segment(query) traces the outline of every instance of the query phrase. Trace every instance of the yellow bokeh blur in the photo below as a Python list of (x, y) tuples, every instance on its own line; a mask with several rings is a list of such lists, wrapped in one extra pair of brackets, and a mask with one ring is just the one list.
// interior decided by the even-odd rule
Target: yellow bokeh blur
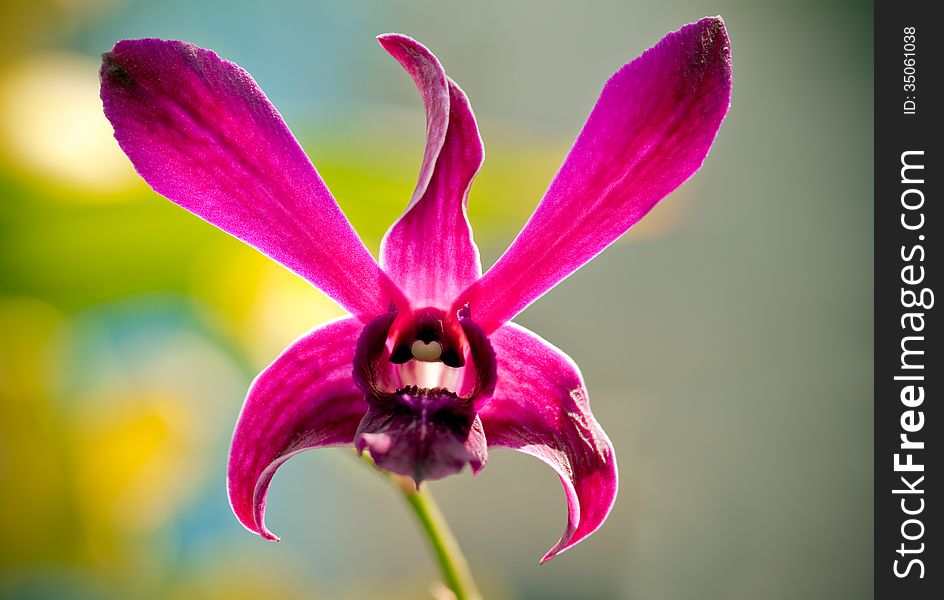
[[(32, 54), (0, 70), (0, 147), (9, 161), (33, 177), (42, 179), (52, 185), (78, 189), (85, 192), (117, 192), (136, 183), (134, 171), (114, 140), (110, 126), (102, 113), (98, 93), (98, 62), (82, 55), (59, 51)], [(125, 198), (113, 193), (75, 195), (64, 193), (60, 195), (66, 202), (73, 198), (111, 200)]]

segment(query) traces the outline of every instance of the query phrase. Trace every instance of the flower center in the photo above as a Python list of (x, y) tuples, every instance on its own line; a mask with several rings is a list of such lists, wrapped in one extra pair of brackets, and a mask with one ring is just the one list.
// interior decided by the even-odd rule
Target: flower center
[(486, 336), (466, 312), (451, 316), (439, 309), (428, 307), (403, 314), (393, 311), (378, 316), (365, 327), (358, 341), (354, 361), (354, 379), (367, 396), (380, 396), (397, 393), (408, 387), (430, 390), (443, 389), (465, 399), (471, 399), (477, 411), (488, 401), (494, 388), (496, 366), (494, 353)]
[(426, 479), (435, 479), (458, 472), (468, 463), (475, 473), (484, 465), (487, 455), (484, 433), (477, 412), (488, 402), (495, 387), (496, 361), (490, 342), (466, 311), (454, 316), (432, 307), (403, 314), (393, 311), (377, 317), (366, 325), (358, 341), (354, 359), (354, 379), (364, 393), (368, 408), (355, 436), (355, 445), (359, 451), (369, 449), (374, 460), (381, 468), (412, 477), (417, 484)]

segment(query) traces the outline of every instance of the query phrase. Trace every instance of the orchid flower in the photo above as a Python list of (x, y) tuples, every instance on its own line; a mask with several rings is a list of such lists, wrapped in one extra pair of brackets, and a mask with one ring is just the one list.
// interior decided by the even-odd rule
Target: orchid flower
[(566, 530), (544, 561), (584, 539), (605, 521), (617, 494), (617, 469), (613, 446), (591, 412), (586, 387), (577, 365), (565, 353), (510, 319), (625, 233), (659, 201), (700, 169), (730, 104), (731, 72), (729, 41), (721, 18), (706, 18), (675, 31), (612, 76), (540, 204), (509, 248), (484, 275), (465, 210), (470, 186), (483, 161), (483, 146), (468, 99), (428, 48), (401, 34), (379, 35), (379, 43), (410, 73), (426, 106), (426, 144), (417, 184), (405, 211), (382, 238), (379, 263), (366, 249), (282, 118), (247, 72), (209, 51), (184, 42), (149, 39), (119, 41), (103, 58), (100, 95), (120, 146), (153, 190), (292, 270), (339, 303), (351, 316), (315, 328), (290, 346), (253, 381), (234, 432), (228, 470), (228, 493), (235, 515), (246, 528), (268, 539), (276, 539), (263, 522), (267, 489), (279, 465), (305, 449), (348, 445), (369, 453), (380, 469), (412, 478), (416, 484), (458, 473), (467, 463), (474, 475), (485, 466), (490, 448), (510, 448), (544, 460), (560, 477), (569, 507)]

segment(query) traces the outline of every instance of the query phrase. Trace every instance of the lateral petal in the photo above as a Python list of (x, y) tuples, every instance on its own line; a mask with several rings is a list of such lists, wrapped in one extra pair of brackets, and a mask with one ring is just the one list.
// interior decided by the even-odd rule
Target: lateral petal
[(510, 322), (490, 336), (498, 358), (498, 385), (490, 402), (479, 413), (489, 448), (502, 447), (514, 449), (541, 459), (556, 471), (564, 487), (568, 506), (568, 517), (565, 532), (555, 546), (541, 559), (543, 563), (581, 541), (598, 529), (606, 518), (615, 501), (618, 487), (618, 476), (613, 446), (591, 412), (587, 392), (578, 368), (568, 356), (532, 332)]
[(346, 318), (315, 329), (294, 343), (255, 379), (249, 391), (234, 432), (228, 467), (228, 495), (235, 515), (245, 527), (267, 539), (279, 539), (266, 528), (264, 521), (265, 500), (270, 481), (278, 467), (292, 456), (306, 449), (352, 444), (357, 427), (367, 410), (363, 395), (352, 380), (352, 361), (357, 338), (364, 326), (356, 319)]

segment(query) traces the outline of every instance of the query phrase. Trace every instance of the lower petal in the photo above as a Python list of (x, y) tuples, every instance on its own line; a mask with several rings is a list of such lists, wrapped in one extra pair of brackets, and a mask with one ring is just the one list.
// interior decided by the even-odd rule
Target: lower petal
[(517, 325), (507, 324), (496, 331), (490, 338), (498, 359), (498, 384), (491, 401), (479, 414), (482, 421), (489, 447), (507, 447), (542, 459), (557, 472), (564, 487), (568, 505), (568, 519), (566, 529), (559, 541), (543, 558), (544, 562), (586, 538), (602, 525), (615, 501), (618, 487), (617, 465), (612, 445), (590, 410), (587, 392), (577, 366), (568, 356), (533, 333)]
[(352, 362), (356, 340), (364, 326), (354, 318), (346, 318), (321, 327), (300, 338), (257, 377), (250, 388), (233, 436), (228, 469), (228, 492), (231, 505), (239, 521), (248, 529), (268, 539), (278, 539), (264, 525), (265, 500), (269, 484), (277, 468), (292, 456), (306, 449), (352, 444), (359, 423), (367, 409), (362, 393), (352, 379)]
[(470, 399), (463, 399), (443, 389), (428, 390), (410, 387), (393, 394), (368, 398), (369, 408), (356, 434), (355, 445), (359, 452), (368, 449), (374, 462), (382, 469), (412, 478), (417, 486), (425, 480), (435, 480), (460, 472), (468, 463), (473, 473), (482, 469), (487, 459), (487, 446), (482, 424), (474, 409)]

